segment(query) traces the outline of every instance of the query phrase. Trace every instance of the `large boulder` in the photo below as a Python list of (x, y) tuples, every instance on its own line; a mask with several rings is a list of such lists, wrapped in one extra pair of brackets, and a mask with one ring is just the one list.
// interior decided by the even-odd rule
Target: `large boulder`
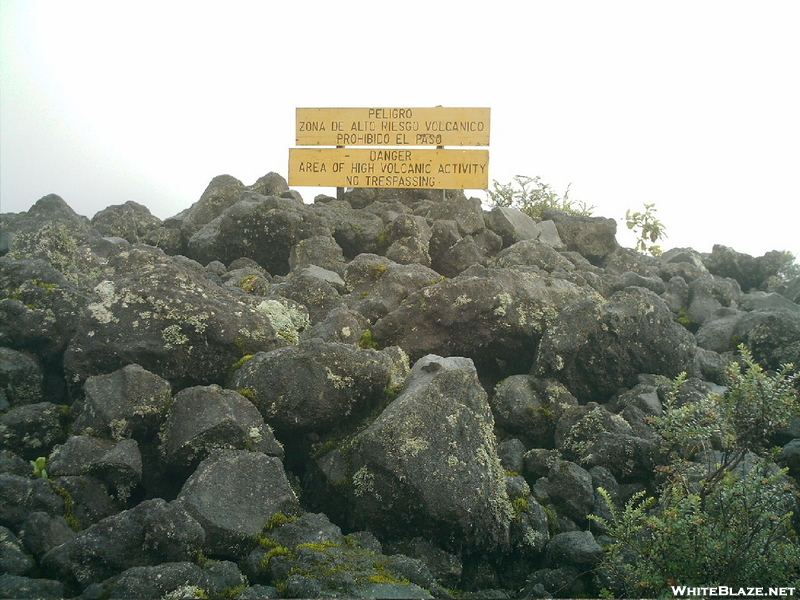
[(555, 223), (559, 236), (569, 251), (574, 251), (579, 253), (593, 264), (598, 265), (602, 263), (604, 259), (613, 253), (619, 246), (616, 240), (616, 220), (609, 218), (574, 215), (555, 210), (545, 210), (542, 214), (543, 220), (551, 220)]
[(252, 450), (283, 458), (283, 449), (275, 439), (271, 429), (264, 421), (256, 407), (241, 394), (215, 386), (197, 386), (183, 390), (175, 396), (163, 434), (162, 451), (166, 465), (175, 470), (189, 473), (215, 449)]
[(446, 356), (467, 356), (488, 365), (502, 360), (511, 365), (510, 371), (531, 364), (536, 346), (546, 328), (562, 310), (595, 294), (564, 280), (512, 269), (489, 269), (474, 267), (460, 276), (422, 289), (409, 296), (399, 307), (375, 323), (372, 331), (374, 339), (380, 344), (401, 346), (413, 360), (431, 353)]
[(106, 518), (78, 534), (75, 538), (50, 550), (42, 557), (41, 566), (43, 570), (78, 591), (93, 583), (97, 583), (135, 566), (154, 565), (167, 562), (192, 560), (203, 546), (205, 535), (203, 528), (177, 503), (168, 503), (161, 498), (143, 501), (134, 508)]
[(590, 401), (605, 402), (622, 387), (634, 387), (639, 373), (649, 373), (675, 377), (680, 373), (691, 369), (696, 351), (696, 344), (693, 336), (676, 321), (664, 302), (651, 291), (640, 288), (628, 288), (613, 295), (607, 300), (589, 299), (563, 310), (546, 330), (538, 350), (532, 373), (539, 377), (552, 377), (560, 381), (583, 403)]
[(251, 191), (242, 195), (241, 199), (205, 225), (190, 238), (188, 245), (188, 256), (204, 264), (216, 260), (227, 264), (240, 257), (252, 258), (272, 274), (286, 275), (290, 269), (290, 254), (295, 245), (304, 239), (319, 235), (327, 236), (331, 233), (318, 216), (299, 200), (274, 196), (264, 196)]
[(204, 545), (208, 553), (235, 559), (241, 556), (255, 537), (261, 532), (268, 519), (277, 513), (290, 514), (298, 511), (299, 506), (297, 498), (287, 479), (281, 460), (258, 452), (231, 450), (215, 450), (200, 465), (183, 486), (176, 502), (183, 507), (200, 523), (207, 534)]
[(431, 354), (416, 362), (403, 390), (369, 427), (318, 463), (322, 471), (327, 471), (330, 482), (342, 488), (336, 481), (336, 457), (346, 453), (349, 461), (348, 485), (344, 486), (350, 503), (348, 518), (353, 528), (365, 528), (386, 540), (423, 537), (450, 549), (491, 551), (508, 547), (509, 525), (513, 515), (506, 491), (504, 474), (497, 453), (491, 411), (471, 360), (462, 357), (442, 358)]
[(229, 383), (230, 387), (249, 397), (267, 421), (279, 434), (287, 432), (326, 432), (372, 408), (381, 400), (390, 381), (393, 361), (387, 354), (350, 345), (311, 339), (302, 341), (299, 345), (286, 347), (270, 352), (256, 354), (236, 371)]
[(133, 201), (129, 201), (121, 205), (110, 206), (96, 213), (91, 221), (92, 227), (105, 237), (120, 237), (131, 243), (136, 243), (145, 239), (151, 231), (161, 226), (161, 220), (151, 214), (148, 208)]
[(88, 303), (77, 324), (77, 332), (65, 353), (64, 368), (70, 384), (77, 388), (89, 376), (114, 371), (128, 364), (136, 364), (168, 380), (177, 387), (223, 383), (229, 367), (244, 355), (274, 349), (287, 343), (277, 332), (268, 316), (259, 310), (259, 299), (245, 294), (236, 294), (210, 280), (195, 264), (183, 264), (160, 253), (137, 248), (113, 261), (114, 275), (95, 284), (93, 301)]

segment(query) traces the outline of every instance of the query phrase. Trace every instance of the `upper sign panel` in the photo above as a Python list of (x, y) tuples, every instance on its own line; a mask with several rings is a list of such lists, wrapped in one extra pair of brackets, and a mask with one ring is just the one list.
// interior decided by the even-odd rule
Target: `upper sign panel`
[(490, 134), (490, 108), (466, 108), (431, 107), (427, 108), (296, 108), (296, 146), (488, 146)]

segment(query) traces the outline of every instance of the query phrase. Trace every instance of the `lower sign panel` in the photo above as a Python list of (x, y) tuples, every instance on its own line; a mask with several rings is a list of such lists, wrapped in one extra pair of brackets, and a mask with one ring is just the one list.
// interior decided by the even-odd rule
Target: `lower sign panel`
[(489, 150), (409, 149), (382, 148), (378, 149), (344, 148), (291, 148), (289, 156), (289, 186), (299, 186), (441, 189), (488, 189)]

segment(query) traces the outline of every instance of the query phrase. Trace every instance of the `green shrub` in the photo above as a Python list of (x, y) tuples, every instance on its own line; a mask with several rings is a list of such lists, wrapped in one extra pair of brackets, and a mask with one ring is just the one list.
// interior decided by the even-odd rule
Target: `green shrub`
[(652, 420), (667, 458), (667, 465), (659, 469), (662, 483), (658, 498), (640, 492), (618, 509), (607, 490), (598, 489), (610, 512), (610, 519), (590, 516), (614, 541), (607, 546), (604, 567), (610, 575), (617, 595), (645, 597), (671, 596), (671, 585), (701, 586), (737, 586), (795, 585), (800, 579), (800, 547), (791, 523), (797, 500), (797, 486), (770, 459), (770, 438), (800, 412), (791, 365), (772, 375), (764, 371), (741, 346), (744, 364), (732, 363), (727, 370), (729, 386), (725, 394), (713, 394), (681, 404), (677, 396), (686, 376), (678, 377), (662, 416)]
[(644, 212), (637, 211), (633, 213), (630, 209), (626, 211), (626, 225), (629, 230), (633, 230), (637, 235), (636, 250), (643, 252), (648, 252), (655, 257), (662, 254), (661, 247), (655, 243), (666, 237), (665, 225), (655, 216), (656, 211), (655, 204), (644, 204)]
[(588, 205), (582, 201), (576, 200), (569, 197), (569, 185), (561, 197), (549, 184), (541, 182), (541, 176), (532, 177), (516, 175), (511, 183), (501, 184), (494, 179), (492, 189), (486, 191), (490, 201), (493, 206), (517, 208), (535, 219), (540, 219), (544, 210), (552, 209), (576, 215), (591, 215), (594, 207)]

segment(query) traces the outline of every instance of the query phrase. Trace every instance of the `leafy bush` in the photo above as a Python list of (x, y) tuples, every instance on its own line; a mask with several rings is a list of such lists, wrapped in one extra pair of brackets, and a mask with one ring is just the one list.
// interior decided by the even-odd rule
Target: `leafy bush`
[(550, 209), (557, 210), (576, 215), (591, 215), (594, 208), (581, 201), (569, 198), (569, 185), (561, 197), (549, 184), (543, 182), (539, 176), (533, 177), (515, 175), (511, 183), (501, 184), (493, 179), (493, 188), (486, 191), (492, 204), (496, 206), (517, 208), (535, 219), (540, 219), (543, 211)]
[(644, 204), (644, 212), (638, 212), (640, 211), (632, 212), (629, 208), (626, 212), (626, 224), (629, 229), (637, 233), (638, 238), (636, 245), (637, 250), (643, 252), (648, 252), (655, 257), (662, 253), (661, 247), (655, 243), (666, 237), (665, 228), (661, 221), (655, 215), (656, 209), (654, 204)]
[(608, 507), (610, 518), (590, 516), (611, 538), (604, 566), (611, 575), (616, 594), (643, 597), (670, 595), (670, 586), (737, 586), (796, 585), (800, 580), (800, 547), (791, 523), (797, 502), (797, 486), (768, 458), (770, 437), (800, 413), (800, 407), (790, 366), (770, 375), (754, 362), (744, 346), (739, 346), (745, 364), (732, 363), (727, 371), (729, 388), (724, 394), (713, 394), (681, 404), (678, 395), (686, 376), (678, 377), (662, 416), (652, 420), (665, 452), (667, 465), (659, 470), (663, 482), (658, 499), (641, 492), (635, 495), (621, 508), (617, 508), (607, 490), (598, 490)]

